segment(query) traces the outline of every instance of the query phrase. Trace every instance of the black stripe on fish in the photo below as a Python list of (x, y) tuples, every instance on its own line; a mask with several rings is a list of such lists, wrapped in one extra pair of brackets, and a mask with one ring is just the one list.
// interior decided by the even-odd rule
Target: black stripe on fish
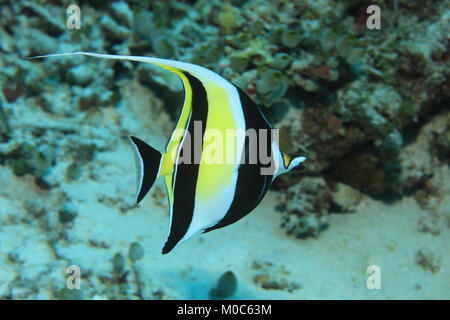
[[(260, 202), (268, 190), (271, 184), (273, 175), (261, 175), (261, 168), (266, 167), (260, 161), (258, 148), (257, 164), (252, 164), (248, 163), (250, 148), (248, 137), (246, 135), (246, 142), (244, 146), (245, 157), (246, 161), (240, 165), (238, 175), (234, 197), (229, 209), (224, 217), (215, 225), (204, 230), (204, 232), (208, 232), (218, 228), (222, 228), (239, 220), (252, 211)], [(271, 127), (256, 104), (240, 88), (236, 87), (238, 90), (246, 125), (246, 129), (255, 129), (257, 134), (257, 143), (256, 148), (260, 147), (260, 140), (259, 129), (267, 129), (267, 142), (268, 149), (272, 153), (271, 142)], [(271, 155), (273, 164), (273, 154)]]
[(190, 148), (191, 162), (178, 164), (176, 168), (176, 175), (173, 186), (173, 200), (172, 221), (168, 238), (162, 250), (163, 255), (170, 252), (185, 235), (192, 221), (195, 204), (195, 193), (199, 170), (199, 165), (198, 161), (194, 162), (194, 159), (201, 159), (202, 148), (195, 148), (194, 142), (198, 139), (194, 135), (194, 121), (202, 121), (202, 139), (198, 141), (203, 141), (205, 131), (208, 112), (208, 106), (207, 93), (201, 81), (187, 72), (184, 72), (192, 89), (192, 105), (190, 117), (187, 129), (191, 138), (189, 142), (185, 144), (186, 140), (183, 141), (180, 152), (183, 152), (183, 148)]

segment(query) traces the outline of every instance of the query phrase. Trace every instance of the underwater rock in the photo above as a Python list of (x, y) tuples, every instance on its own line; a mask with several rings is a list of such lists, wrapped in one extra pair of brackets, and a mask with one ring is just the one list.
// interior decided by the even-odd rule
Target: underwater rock
[(153, 14), (145, 9), (141, 9), (134, 15), (133, 26), (133, 30), (136, 35), (144, 39), (150, 40), (151, 30), (153, 29), (154, 25), (152, 20), (153, 18)]
[[(398, 173), (401, 169), (396, 166), (391, 169), (384, 167), (384, 165), (377, 156), (369, 153), (359, 153), (355, 154), (350, 154), (340, 159), (333, 166), (330, 170), (328, 176), (333, 179), (342, 182), (360, 190), (363, 192), (376, 196), (382, 196), (388, 194), (394, 194), (398, 195), (402, 191)], [(339, 166), (339, 171), (336, 170)]]
[(224, 4), (226, 5), (223, 5), (217, 17), (217, 22), (220, 28), (221, 33), (226, 34), (230, 34), (237, 28), (242, 24), (242, 20), (240, 16), (239, 15), (239, 11), (237, 10), (232, 6), (228, 4)]
[(439, 255), (426, 248), (422, 248), (417, 251), (414, 258), (415, 259), (415, 263), (427, 271), (431, 271), (433, 273), (437, 273), (440, 271), (441, 267), (441, 259)]
[(13, 39), (9, 33), (7, 32), (0, 26), (0, 37), (2, 40), (0, 43), (0, 47), (2, 51), (7, 52), (12, 52), (12, 51), (14, 47), (14, 43)]
[(278, 84), (279, 80), (282, 76), (282, 73), (278, 71), (272, 70), (268, 70), (270, 71), (265, 72), (261, 78), (256, 82), (256, 89), (258, 93), (263, 94), (271, 92), (276, 85)]
[(122, 254), (118, 253), (117, 252), (114, 256), (112, 261), (113, 265), (113, 269), (115, 273), (120, 274), (124, 271), (125, 263), (125, 259)]
[(152, 37), (151, 42), (153, 51), (155, 52), (157, 56), (164, 58), (169, 58), (174, 56), (174, 50), (173, 46), (169, 40), (168, 39), (166, 35), (160, 35), (162, 36), (158, 36)]
[(263, 22), (259, 20), (257, 20), (250, 24), (249, 29), (252, 34), (257, 35), (262, 34), (265, 28), (265, 26)]
[(44, 52), (51, 52), (58, 47), (57, 40), (53, 37), (48, 35), (40, 30), (36, 28), (22, 28), (18, 27), (14, 29), (14, 36), (17, 40), (15, 44), (18, 52), (22, 57), (24, 57), (42, 54)]
[(127, 27), (129, 28), (132, 27), (133, 21), (133, 11), (132, 11), (127, 3), (123, 1), (118, 1), (116, 2), (112, 2), (110, 6), (112, 11), (112, 13), (116, 19)]
[(269, 69), (263, 74), (261, 78), (256, 81), (256, 91), (260, 94), (259, 99), (264, 105), (269, 106), (282, 98), (287, 90), (289, 85), (289, 80), (278, 70)]
[(7, 102), (13, 102), (23, 95), (23, 87), (20, 85), (16, 83), (14, 87), (7, 87), (5, 86), (2, 90), (2, 92)]
[(78, 180), (81, 175), (81, 169), (80, 165), (76, 162), (72, 162), (71, 164), (67, 166), (66, 173), (67, 178), (71, 180)]
[(22, 143), (5, 155), (5, 157), (16, 175), (21, 176), (28, 174), (33, 174), (37, 178), (42, 178), (55, 164), (55, 157), (53, 148), (48, 145), (43, 145), (37, 148), (34, 144), (28, 143)]
[[(313, 173), (324, 174), (330, 179), (344, 183), (360, 190), (374, 195), (391, 194), (400, 194), (402, 190), (400, 175), (400, 163), (399, 154), (403, 144), (403, 139), (399, 131), (392, 126), (385, 132), (367, 131), (367, 124), (355, 125), (355, 117), (350, 121), (345, 113), (331, 112), (322, 106), (318, 108), (307, 108), (302, 110), (290, 119), (284, 119), (280, 125), (282, 134), (287, 131), (285, 135), (290, 145), (285, 146), (292, 154), (303, 153), (308, 155), (308, 171)], [(285, 181), (288, 187), (291, 183), (283, 176), (280, 181)]]
[(281, 70), (286, 68), (291, 62), (292, 58), (286, 53), (278, 53), (274, 56), (273, 61), (273, 66), (276, 68)]
[(34, 154), (30, 164), (33, 166), (34, 170), (34, 175), (37, 177), (42, 177), (53, 165), (55, 160), (54, 151), (50, 146), (46, 145), (39, 147)]
[(361, 200), (362, 196), (360, 192), (356, 189), (342, 183), (336, 183), (331, 187), (332, 201), (332, 207), (333, 211), (341, 212), (344, 213), (348, 213), (356, 211), (357, 207)]
[(418, 222), (419, 231), (426, 233), (429, 233), (435, 236), (440, 234), (443, 225), (444, 225), (442, 217), (435, 211), (429, 211), (429, 212), (420, 218)]
[(359, 127), (351, 123), (347, 124), (338, 116), (325, 108), (307, 108), (307, 109), (297, 111), (294, 116), (286, 117), (280, 124), (280, 135), (284, 135), (281, 139), (283, 144), (282, 147), (288, 152), (292, 154), (303, 153), (308, 155), (308, 172), (319, 173), (327, 169), (338, 159), (358, 147), (367, 143), (368, 139)]
[(317, 236), (320, 232), (328, 227), (328, 216), (332, 201), (332, 194), (323, 178), (304, 177), (299, 185), (292, 186), (278, 196), (280, 203), (279, 210), (282, 216), (282, 222), (280, 226), (286, 229), (287, 235), (293, 235), (299, 238), (313, 237)]
[(138, 242), (135, 242), (131, 243), (129, 248), (128, 257), (134, 262), (143, 258), (145, 251), (144, 252), (144, 247)]
[(25, 159), (15, 159), (10, 162), (10, 165), (14, 173), (19, 176), (22, 176), (31, 171), (31, 169), (28, 165)]
[(295, 290), (303, 288), (299, 283), (289, 280), (290, 272), (286, 270), (283, 266), (277, 266), (269, 262), (253, 261), (252, 265), (252, 269), (257, 271), (253, 278), (254, 283), (257, 284), (266, 290), (281, 290), (289, 292), (293, 292)]
[(285, 46), (289, 48), (293, 48), (297, 46), (300, 42), (301, 39), (300, 34), (297, 30), (284, 30), (281, 35), (281, 43)]
[(78, 85), (86, 86), (87, 85), (93, 81), (98, 75), (95, 70), (90, 65), (86, 64), (81, 64), (83, 65), (76, 66), (70, 69), (69, 72), (69, 80)]
[(184, 95), (182, 82), (172, 73), (157, 67), (150, 64), (140, 64), (136, 70), (139, 81), (153, 92), (164, 102), (164, 109), (171, 115), (178, 111), (177, 106), (183, 103)]
[(223, 68), (225, 69), (223, 70), (221, 75), (226, 79), (231, 79), (233, 75), (234, 71), (229, 67), (225, 67), (227, 68)]
[(97, 107), (102, 106), (113, 105), (117, 100), (117, 95), (113, 91), (106, 88), (101, 84), (96, 82), (92, 86), (84, 87), (73, 87), (73, 90), (78, 99), (78, 108), (82, 110), (86, 110)]
[[(441, 171), (448, 163), (445, 158), (440, 157), (439, 149), (439, 144), (441, 139), (445, 139), (446, 134), (449, 130), (450, 126), (450, 113), (446, 111), (441, 114), (435, 115), (424, 125), (418, 130), (414, 140), (403, 148), (399, 156), (402, 170), (400, 179), (404, 193), (415, 197), (421, 207), (428, 210), (435, 208), (437, 203), (441, 202), (444, 195), (442, 192), (437, 192), (437, 185), (445, 189), (445, 174), (443, 175)], [(422, 152), (427, 149), (429, 152)]]
[[(334, 110), (345, 119), (350, 117), (358, 122), (368, 135), (383, 139), (396, 128), (393, 123), (383, 116), (380, 109), (386, 114), (395, 114), (399, 107), (398, 103), (391, 103), (392, 97), (389, 96), (381, 85), (368, 83), (369, 82), (359, 80), (350, 83), (347, 87), (340, 91), (338, 99), (339, 103)], [(398, 100), (396, 95), (396, 100)]]
[(247, 90), (248, 90), (249, 87), (253, 87), (252, 93), (256, 93), (256, 85), (253, 86), (253, 85), (258, 74), (257, 70), (253, 69), (253, 70), (246, 71), (241, 74), (238, 78), (234, 80), (234, 84), (240, 88)]
[(228, 59), (229, 59), (230, 67), (236, 72), (242, 72), (246, 69), (248, 64), (248, 60), (246, 57), (238, 55), (232, 56), (234, 55), (230, 55)]
[(10, 133), (9, 128), (6, 117), (0, 102), (0, 143), (3, 143), (9, 140), (9, 135)]
[(47, 213), (47, 209), (42, 202), (36, 199), (32, 200), (27, 200), (24, 205), (25, 210), (31, 215), (36, 218), (44, 217)]
[(59, 218), (60, 222), (65, 224), (74, 221), (74, 220), (78, 215), (78, 210), (76, 206), (69, 202), (67, 202), (58, 210)]
[(435, 147), (436, 153), (440, 161), (441, 161), (448, 164), (450, 163), (450, 127), (448, 127), (445, 132), (436, 139), (435, 143)]
[(41, 24), (40, 27), (47, 33), (53, 35), (59, 35), (65, 31), (66, 31), (65, 26), (58, 17), (61, 17), (60, 12), (63, 10), (56, 5), (47, 4), (45, 7), (37, 3), (25, 1), (20, 4), (24, 9), (28, 9), (41, 18), (39, 20)]
[(233, 272), (232, 271), (228, 271), (221, 275), (217, 282), (217, 284), (215, 288), (211, 289), (210, 293), (209, 294), (210, 299), (223, 299), (231, 297), (236, 291), (237, 287), (237, 279)]
[(59, 290), (56, 296), (57, 299), (62, 300), (83, 300), (84, 298), (84, 293), (82, 289), (73, 289), (63, 288)]
[(127, 28), (118, 24), (118, 23), (107, 15), (103, 15), (99, 22), (100, 25), (111, 38), (116, 39), (125, 39), (131, 36), (131, 31)]
[(285, 27), (282, 25), (276, 25), (270, 34), (268, 39), (272, 44), (276, 45), (281, 44), (281, 39), (282, 35), (285, 30)]

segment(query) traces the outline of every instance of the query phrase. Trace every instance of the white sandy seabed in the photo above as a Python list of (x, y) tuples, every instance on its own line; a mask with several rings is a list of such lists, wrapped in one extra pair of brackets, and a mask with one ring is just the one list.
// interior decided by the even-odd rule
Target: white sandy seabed
[[(330, 227), (316, 238), (298, 239), (285, 235), (285, 230), (279, 227), (281, 220), (275, 209), (275, 191), (270, 191), (259, 207), (242, 220), (228, 227), (190, 239), (167, 255), (161, 255), (161, 249), (167, 237), (169, 218), (164, 186), (161, 180), (138, 207), (134, 206), (135, 174), (133, 153), (124, 135), (115, 150), (99, 153), (86, 173), (77, 181), (66, 181), (60, 185), (79, 210), (74, 224), (63, 226), (57, 219), (57, 208), (51, 206), (58, 193), (38, 189), (31, 176), (16, 177), (8, 167), (0, 167), (0, 298), (27, 299), (54, 299), (59, 289), (64, 287), (67, 276), (65, 270), (68, 265), (75, 264), (81, 267), (81, 286), (86, 299), (132, 298), (205, 299), (221, 274), (232, 269), (238, 280), (238, 288), (232, 299), (450, 299), (450, 260), (450, 236), (447, 228), (437, 236), (418, 231), (417, 222), (425, 213), (412, 198), (406, 198), (393, 204), (388, 204), (365, 197), (354, 214), (330, 215)], [(296, 283), (301, 287), (290, 292), (286, 290), (264, 289), (253, 280), (258, 271), (252, 267), (254, 261), (270, 263), (284, 270), (282, 276), (287, 281)], [(129, 272), (124, 294), (119, 295), (111, 260), (117, 251), (127, 257), (129, 245), (136, 240), (145, 247), (145, 256), (134, 264), (127, 258), (125, 269)], [(123, 114), (122, 127), (160, 149), (165, 143), (156, 124), (150, 131), (131, 123), (135, 120)], [(415, 263), (415, 253), (422, 248), (428, 248), (441, 255), (441, 270), (435, 273), (425, 270)], [(26, 199), (37, 199), (48, 202), (46, 216), (30, 217), (23, 205)], [(380, 269), (381, 289), (368, 290), (366, 282), (370, 275), (366, 271), (369, 265), (377, 265)], [(57, 239), (52, 236), (56, 231)]]

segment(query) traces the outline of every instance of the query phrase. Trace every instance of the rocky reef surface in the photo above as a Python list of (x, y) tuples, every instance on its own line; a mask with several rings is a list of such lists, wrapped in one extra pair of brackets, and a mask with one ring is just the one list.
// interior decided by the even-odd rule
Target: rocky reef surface
[[(449, 83), (450, 63), (448, 59), (450, 10), (446, 1), (366, 1), (362, 0), (278, 1), (224, 1), (212, 0), (155, 2), (85, 1), (81, 3), (81, 29), (67, 30), (66, 1), (6, 1), (0, 12), (0, 251), (0, 298), (176, 298), (180, 296), (176, 291), (158, 289), (144, 274), (140, 240), (125, 233), (113, 236), (118, 224), (133, 225), (142, 238), (146, 231), (137, 225), (151, 224), (151, 218), (135, 215), (133, 163), (127, 137), (133, 134), (162, 147), (175, 124), (183, 98), (182, 84), (174, 75), (149, 65), (75, 57), (35, 60), (24, 58), (42, 54), (77, 51), (162, 57), (196, 63), (212, 69), (245, 90), (261, 107), (274, 126), (280, 128), (280, 144), (287, 153), (308, 155), (307, 172), (282, 176), (274, 185), (277, 195), (273, 211), (285, 233), (300, 238), (316, 238), (330, 226), (330, 215), (357, 212), (369, 197), (394, 202), (413, 197), (424, 213), (417, 222), (419, 232), (436, 237), (448, 232), (450, 226), (449, 179), (450, 142)], [(302, 286), (284, 276), (266, 276), (262, 271), (273, 269), (271, 262), (259, 262), (255, 268), (259, 273), (249, 277), (259, 286), (297, 292)], [(88, 283), (81, 297), (63, 289), (64, 269), (72, 263), (82, 266), (84, 278)], [(421, 248), (416, 255), (416, 264), (437, 274), (443, 264), (428, 248)], [(381, 29), (368, 30), (366, 8), (371, 3), (381, 7)], [(158, 186), (151, 194), (153, 207), (167, 209), (164, 190)], [(227, 270), (217, 270), (217, 275), (211, 276), (212, 284)], [(52, 284), (42, 289), (42, 283)]]

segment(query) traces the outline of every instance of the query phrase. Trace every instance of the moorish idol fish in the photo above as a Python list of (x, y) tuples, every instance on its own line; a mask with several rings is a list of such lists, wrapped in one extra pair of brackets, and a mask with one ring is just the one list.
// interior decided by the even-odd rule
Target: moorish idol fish
[[(296, 169), (302, 169), (306, 156), (290, 156), (280, 150), (277, 139), (273, 139), (271, 126), (259, 108), (244, 91), (211, 70), (193, 64), (170, 60), (148, 57), (100, 54), (83, 52), (39, 56), (34, 58), (54, 56), (82, 55), (100, 58), (125, 60), (149, 63), (159, 66), (178, 75), (184, 86), (185, 95), (183, 108), (174, 131), (163, 154), (135, 136), (129, 137), (136, 152), (138, 179), (137, 204), (143, 199), (158, 178), (163, 177), (167, 188), (170, 211), (170, 228), (168, 238), (162, 250), (163, 255), (168, 253), (178, 245), (199, 232), (207, 232), (230, 225), (247, 215), (260, 203), (277, 175)], [(237, 132), (266, 132), (266, 134), (256, 134), (256, 140), (250, 141), (249, 136), (237, 136), (235, 148), (228, 148), (229, 143), (221, 144), (214, 141), (218, 135), (224, 137), (229, 130)], [(212, 162), (202, 161), (213, 145), (218, 146), (215, 151), (218, 155), (222, 152), (233, 161)], [(254, 153), (258, 154), (262, 145), (267, 146), (267, 156), (272, 167), (258, 155), (255, 160)], [(197, 161), (179, 161), (190, 153)]]

